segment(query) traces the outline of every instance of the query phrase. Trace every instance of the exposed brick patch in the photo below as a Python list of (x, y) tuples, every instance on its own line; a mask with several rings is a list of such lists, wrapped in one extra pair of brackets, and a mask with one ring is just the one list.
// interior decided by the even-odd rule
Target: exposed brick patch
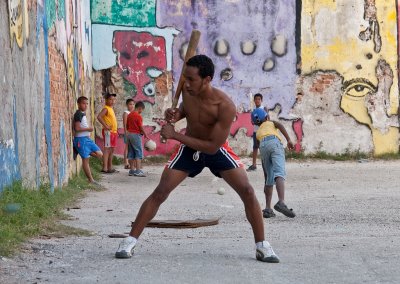
[(316, 73), (315, 78), (309, 90), (311, 92), (316, 92), (322, 94), (325, 90), (326, 88), (332, 84), (335, 79), (335, 75), (333, 74)]
[(58, 163), (60, 155), (60, 143), (61, 139), (60, 134), (60, 129), (61, 121), (64, 121), (65, 137), (67, 148), (67, 156), (69, 167), (74, 161), (70, 159), (72, 135), (72, 118), (74, 111), (75, 97), (72, 90), (68, 87), (66, 65), (63, 56), (57, 49), (56, 43), (56, 39), (52, 37), (49, 37), (49, 58), (50, 88), (51, 120), (52, 139), (54, 168), (54, 179), (56, 183), (58, 180)]

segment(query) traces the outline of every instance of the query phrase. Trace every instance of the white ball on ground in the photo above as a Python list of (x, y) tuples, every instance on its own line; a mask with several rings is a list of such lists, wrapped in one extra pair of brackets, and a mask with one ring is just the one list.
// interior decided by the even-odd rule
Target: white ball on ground
[(145, 149), (148, 151), (154, 151), (156, 148), (157, 147), (156, 142), (150, 139), (151, 140), (146, 141), (144, 145)]
[(223, 187), (219, 187), (221, 188), (218, 188), (217, 193), (220, 195), (224, 195), (225, 193), (225, 189)]

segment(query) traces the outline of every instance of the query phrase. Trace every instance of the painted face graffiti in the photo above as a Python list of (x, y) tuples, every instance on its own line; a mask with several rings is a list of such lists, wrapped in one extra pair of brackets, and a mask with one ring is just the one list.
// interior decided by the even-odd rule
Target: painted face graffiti
[[(342, 111), (353, 117), (356, 121), (369, 127), (371, 131), (375, 155), (398, 151), (398, 121), (397, 117), (398, 101), (398, 78), (394, 74), (397, 66), (396, 17), (396, 5), (394, 0), (392, 4), (381, 1), (362, 1), (348, 0), (344, 5), (323, 3), (313, 4), (309, 1), (303, 1), (303, 15), (307, 15), (302, 18), (302, 31), (308, 40), (302, 44), (302, 73), (317, 71), (327, 72), (334, 69), (342, 78), (342, 83), (339, 106)], [(337, 22), (339, 18), (349, 18), (354, 19), (352, 25), (348, 24), (346, 30)], [(322, 22), (328, 22), (332, 24), (323, 26)], [(351, 13), (347, 8), (352, 7)], [(333, 26), (338, 27), (332, 30)]]
[(154, 36), (151, 34), (146, 32), (124, 31), (117, 31), (114, 35), (114, 40), (113, 44), (114, 50), (117, 54), (117, 63), (125, 79), (132, 84), (133, 84), (136, 90), (136, 94), (129, 94), (137, 101), (146, 101), (154, 104), (154, 97), (156, 93), (155, 79), (163, 73), (167, 66), (166, 59), (166, 55), (165, 38), (158, 36)]

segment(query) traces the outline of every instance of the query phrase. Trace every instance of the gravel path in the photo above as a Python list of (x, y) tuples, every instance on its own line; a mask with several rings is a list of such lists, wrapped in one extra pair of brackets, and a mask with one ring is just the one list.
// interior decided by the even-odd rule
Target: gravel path
[[(216, 178), (206, 169), (197, 178), (185, 180), (161, 207), (156, 219), (188, 219), (222, 217), (218, 225), (193, 229), (168, 229), (146, 228), (132, 258), (127, 260), (114, 259), (114, 254), (121, 239), (107, 237), (112, 233), (128, 233), (130, 224), (144, 199), (149, 195), (158, 183), (162, 166), (146, 166), (147, 178), (129, 177), (126, 170), (120, 169), (120, 173), (104, 176), (102, 183), (108, 190), (90, 193), (79, 203), (80, 209), (67, 211), (73, 218), (65, 224), (93, 231), (95, 235), (88, 237), (72, 237), (30, 240), (24, 247), (22, 253), (11, 259), (0, 259), (0, 283), (280, 283), (400, 283), (400, 210), (400, 162), (395, 161), (355, 162), (324, 162), (307, 161), (287, 163), (288, 176), (286, 195), (287, 204), (295, 210), (298, 216), (292, 220), (278, 213), (276, 218), (264, 219), (267, 238), (281, 259), (280, 265), (256, 262), (251, 229), (245, 217), (243, 206), (238, 196), (221, 180)], [(259, 171), (248, 173), (261, 204), (265, 205), (263, 193), (263, 175), (259, 167)], [(223, 186), (227, 192), (223, 195), (218, 195), (216, 190)], [(273, 202), (278, 199), (275, 191)]]

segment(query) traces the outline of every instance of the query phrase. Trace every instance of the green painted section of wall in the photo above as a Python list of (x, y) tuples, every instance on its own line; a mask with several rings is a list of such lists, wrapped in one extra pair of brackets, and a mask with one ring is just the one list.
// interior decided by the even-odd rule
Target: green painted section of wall
[(65, 8), (65, 0), (58, 0), (58, 20), (66, 19), (65, 18), (66, 13)]
[(156, 25), (156, 16), (155, 12), (156, 8), (156, 0), (122, 0), (118, 1), (98, 0), (91, 0), (91, 17), (92, 23), (97, 23), (119, 25), (138, 27), (148, 27)]
[(56, 20), (56, 12), (57, 8), (56, 1), (54, 0), (52, 1), (46, 1), (46, 9), (47, 25), (48, 29), (51, 29), (53, 27)]

